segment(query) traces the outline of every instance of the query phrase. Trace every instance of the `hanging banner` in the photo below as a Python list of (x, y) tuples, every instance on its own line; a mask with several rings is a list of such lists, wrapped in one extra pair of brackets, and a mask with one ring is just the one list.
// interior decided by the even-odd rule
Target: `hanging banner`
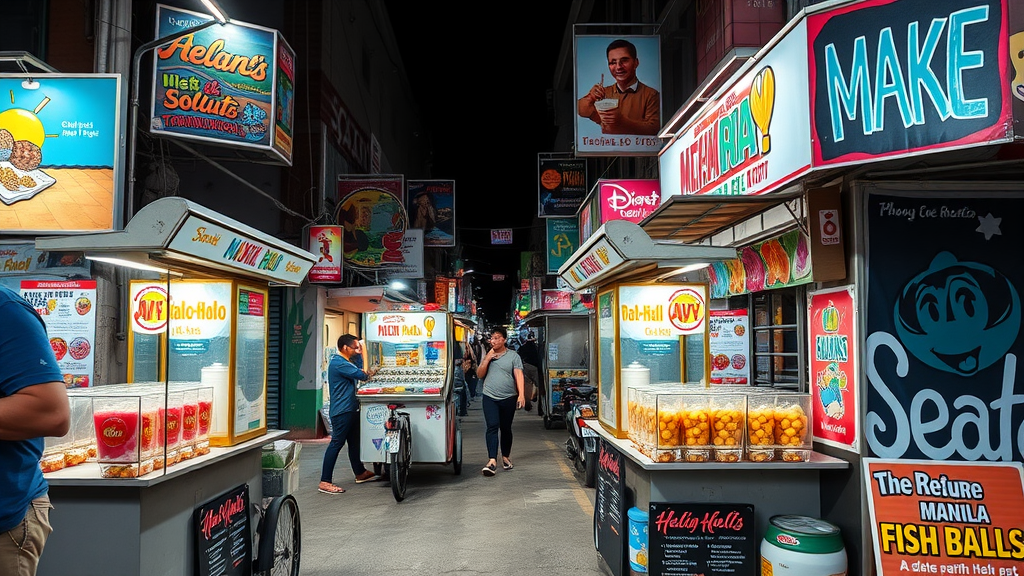
[(540, 218), (570, 216), (574, 216), (587, 193), (587, 181), (586, 160), (573, 158), (544, 158), (542, 154), (538, 156), (539, 207), (537, 212)]
[(394, 278), (424, 278), (424, 251), (423, 230), (415, 229), (408, 229), (403, 238), (401, 251), (403, 263), (388, 268), (389, 277)]
[(624, 285), (619, 288), (619, 336), (620, 340), (649, 341), (665, 341), (684, 335), (704, 333), (707, 325), (705, 321), (707, 315), (705, 286), (701, 284), (668, 284), (664, 285)]
[(546, 220), (547, 246), (546, 257), (548, 274), (556, 274), (561, 266), (570, 259), (573, 253), (579, 246), (579, 233), (577, 221), (573, 218), (551, 218)]
[(1019, 463), (973, 463), (863, 458), (864, 484), (867, 488), (877, 576), (916, 574), (1016, 575), (1024, 573), (1024, 530), (1020, 524), (1024, 514), (1024, 467)]
[(408, 201), (407, 210), (412, 228), (423, 229), (424, 247), (455, 247), (455, 180), (408, 180)]
[(749, 384), (750, 380), (749, 352), (750, 348), (749, 325), (749, 315), (746, 309), (739, 310), (710, 310), (709, 315), (709, 347), (711, 370), (710, 383), (715, 384)]
[(309, 251), (317, 255), (318, 259), (308, 273), (308, 280), (313, 283), (336, 283), (342, 281), (342, 228), (338, 226), (309, 226), (308, 241)]
[(600, 212), (600, 219), (597, 224), (598, 227), (611, 220), (626, 220), (631, 222), (638, 223), (651, 214), (661, 203), (660, 181), (655, 179), (636, 179), (632, 180), (600, 180), (598, 184), (598, 204)]
[(509, 227), (505, 229), (491, 229), (491, 245), (511, 245), (513, 232)]
[(812, 264), (807, 239), (800, 230), (793, 230), (777, 237), (740, 249), (740, 258), (724, 261), (714, 262), (706, 269), (709, 279), (711, 298), (721, 298), (772, 289), (805, 284), (813, 281)]
[(403, 263), (401, 248), (408, 222), (407, 214), (399, 196), (392, 192), (394, 180), (384, 180), (387, 189), (377, 186), (381, 181), (370, 181), (355, 179), (339, 179), (339, 194), (348, 193), (340, 198), (336, 214), (336, 222), (343, 227), (342, 243), (345, 261), (356, 268), (373, 269)]
[(109, 231), (120, 225), (122, 167), (119, 158), (123, 154), (120, 92), (120, 75), (82, 74), (48, 74), (0, 76), (0, 151), (0, 234)]
[(572, 310), (572, 300), (573, 292), (561, 290), (542, 290), (542, 302), (541, 309), (546, 310)]
[(920, 184), (905, 185), (880, 183), (859, 185), (856, 193), (866, 198), (868, 292), (864, 362), (868, 384), (863, 435), (871, 454), (883, 458), (1024, 461), (1024, 411), (1018, 409), (1020, 389), (1018, 359), (1024, 357), (1024, 341), (1021, 337), (1021, 288), (1024, 284), (1024, 196), (1019, 189), (972, 184), (964, 189), (934, 183), (947, 189), (919, 192)]
[[(291, 165), (291, 145), (294, 80), (294, 53), (276, 30), (233, 20), (225, 25), (215, 25), (180, 37), (154, 51), (154, 83), (150, 117), (152, 133), (250, 149), (264, 150), (284, 164)], [(213, 20), (209, 15), (157, 4), (156, 38), (163, 38)]]
[(41, 316), (46, 326), (47, 333), (66, 387), (89, 387), (93, 381), (95, 363), (96, 301), (96, 280), (75, 280), (71, 281), (21, 281), (20, 294)]
[(857, 312), (853, 286), (848, 286), (808, 293), (808, 328), (810, 357), (811, 393), (814, 403), (812, 432), (814, 440), (855, 452), (859, 451), (858, 401), (857, 346)]
[(1012, 140), (1012, 130), (1007, 21), (1009, 2), (998, 0), (870, 0), (807, 16), (813, 157), (814, 167), (835, 166)]
[(575, 131), (575, 150), (577, 156), (655, 156), (660, 150), (663, 142), (657, 136), (661, 126), (661, 85), (660, 36), (622, 36), (578, 35), (574, 37), (575, 73), (574, 81), (576, 102)]

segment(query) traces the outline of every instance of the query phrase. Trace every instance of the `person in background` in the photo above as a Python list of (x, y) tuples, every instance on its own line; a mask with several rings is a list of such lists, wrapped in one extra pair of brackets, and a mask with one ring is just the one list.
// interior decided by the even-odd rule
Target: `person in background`
[(462, 348), (462, 342), (457, 342), (453, 349), (453, 385), (456, 396), (457, 406), (457, 415), (464, 417), (468, 415), (468, 393), (463, 364), (466, 360)]
[(59, 437), (67, 434), (70, 424), (70, 407), (63, 378), (48, 339), (44, 322), (28, 302), (9, 289), (0, 286), (0, 381), (0, 574), (7, 576), (34, 576), (45, 544), (52, 530), (49, 520), (50, 504), (47, 485), (39, 465), (45, 436)]
[(460, 345), (464, 347), (465, 351), (463, 359), (464, 376), (465, 378), (470, 402), (476, 399), (478, 379), (476, 375), (476, 369), (479, 364), (479, 358), (481, 357), (476, 350), (476, 344), (474, 340), (470, 340), (470, 342)]
[(337, 344), (337, 354), (331, 359), (328, 371), (328, 381), (330, 388), (330, 414), (332, 431), (331, 440), (325, 452), (321, 477), (318, 489), (322, 493), (334, 495), (344, 493), (344, 489), (333, 483), (333, 471), (339, 454), (343, 446), (347, 443), (350, 463), (357, 483), (369, 482), (375, 478), (375, 474), (366, 469), (360, 458), (359, 435), (359, 407), (356, 395), (356, 380), (370, 380), (377, 372), (373, 369), (365, 372), (351, 361), (358, 353), (361, 347), (357, 338), (349, 333), (339, 337)]
[(477, 376), (483, 379), (483, 409), (486, 426), (486, 442), (489, 459), (481, 472), (486, 476), (494, 476), (497, 469), (497, 458), (500, 440), (503, 470), (512, 470), (513, 466), (510, 456), (513, 439), (512, 428), (515, 410), (525, 406), (523, 366), (519, 355), (506, 347), (507, 335), (505, 328), (500, 326), (493, 329), (490, 339), (492, 348), (484, 357), (477, 371)]
[(536, 400), (537, 391), (541, 383), (539, 379), (539, 368), (541, 364), (540, 354), (535, 335), (531, 332), (528, 336), (526, 341), (521, 345), (517, 351), (521, 358), (523, 363), (524, 376), (526, 381), (526, 395), (527, 401), (524, 409), (529, 412), (532, 407), (532, 400)]

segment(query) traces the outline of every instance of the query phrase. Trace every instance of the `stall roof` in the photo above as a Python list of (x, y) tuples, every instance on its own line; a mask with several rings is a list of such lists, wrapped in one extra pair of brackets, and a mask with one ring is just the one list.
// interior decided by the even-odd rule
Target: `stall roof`
[(389, 310), (389, 306), (406, 304), (419, 305), (419, 302), (385, 285), (328, 289), (327, 295), (329, 307), (359, 313)]
[(601, 226), (559, 269), (559, 275), (576, 290), (620, 280), (644, 280), (656, 275), (659, 269), (678, 268), (738, 258), (736, 248), (687, 244), (672, 240), (654, 240), (637, 224), (624, 220), (612, 220)]
[(469, 330), (475, 330), (477, 326), (477, 322), (471, 317), (463, 314), (454, 314), (452, 315), (454, 323), (463, 327)]
[(690, 243), (704, 240), (740, 222), (788, 201), (802, 197), (803, 191), (798, 189), (783, 192), (753, 196), (693, 195), (675, 195), (663, 201), (659, 208), (641, 222), (640, 226), (652, 239), (673, 240)]
[(126, 266), (160, 271), (197, 270), (208, 273), (214, 270), (261, 280), (265, 282), (294, 286), (301, 284), (317, 258), (311, 253), (183, 198), (167, 197), (152, 202), (137, 212), (122, 231), (55, 237), (36, 238), (36, 249), (48, 251), (83, 251), (86, 258)]
[(542, 326), (545, 319), (560, 318), (581, 318), (585, 319), (589, 316), (589, 311), (578, 312), (574, 312), (567, 310), (533, 310), (523, 319), (522, 324), (527, 326), (534, 327)]

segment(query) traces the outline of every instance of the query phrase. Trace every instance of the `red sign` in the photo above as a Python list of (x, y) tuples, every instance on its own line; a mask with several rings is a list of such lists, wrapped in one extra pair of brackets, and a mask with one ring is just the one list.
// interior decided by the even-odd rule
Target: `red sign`
[(869, 506), (876, 567), (878, 576), (892, 576), (910, 574), (965, 574), (1014, 575), (1024, 573), (1024, 530), (1021, 523), (1024, 513), (1024, 465), (1014, 462), (1002, 463), (942, 462), (919, 460), (885, 460), (864, 458), (865, 484), (869, 494)]
[(491, 245), (512, 245), (512, 229), (491, 229)]
[(309, 282), (342, 282), (342, 226), (309, 226), (309, 251), (318, 256), (318, 260), (313, 266), (308, 274)]
[(599, 182), (599, 195), (600, 223), (602, 224), (611, 220), (625, 220), (636, 223), (640, 222), (649, 215), (660, 205), (661, 197), (660, 181), (656, 179), (648, 180), (603, 180)]
[(559, 290), (542, 290), (542, 309), (547, 310), (571, 310), (572, 306), (572, 292)]
[(808, 312), (810, 363), (810, 374), (814, 384), (811, 388), (813, 400), (813, 422), (812, 431), (815, 440), (846, 449), (856, 451), (858, 434), (856, 416), (858, 412), (855, 337), (856, 315), (852, 286), (814, 292), (809, 296)]

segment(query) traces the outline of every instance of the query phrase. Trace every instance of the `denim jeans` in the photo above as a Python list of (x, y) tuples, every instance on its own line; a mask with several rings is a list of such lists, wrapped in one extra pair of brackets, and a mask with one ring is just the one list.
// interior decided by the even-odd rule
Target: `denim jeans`
[(347, 442), (349, 459), (353, 472), (357, 476), (367, 470), (360, 458), (360, 428), (359, 412), (345, 412), (331, 417), (332, 429), (332, 438), (325, 452), (321, 477), (321, 481), (330, 483), (333, 479), (333, 471), (341, 449)]
[(512, 427), (518, 396), (513, 396), (500, 400), (495, 400), (484, 394), (482, 404), (486, 428), (486, 444), (489, 458), (497, 459), (500, 438), (501, 454), (504, 458), (510, 456), (513, 438)]

